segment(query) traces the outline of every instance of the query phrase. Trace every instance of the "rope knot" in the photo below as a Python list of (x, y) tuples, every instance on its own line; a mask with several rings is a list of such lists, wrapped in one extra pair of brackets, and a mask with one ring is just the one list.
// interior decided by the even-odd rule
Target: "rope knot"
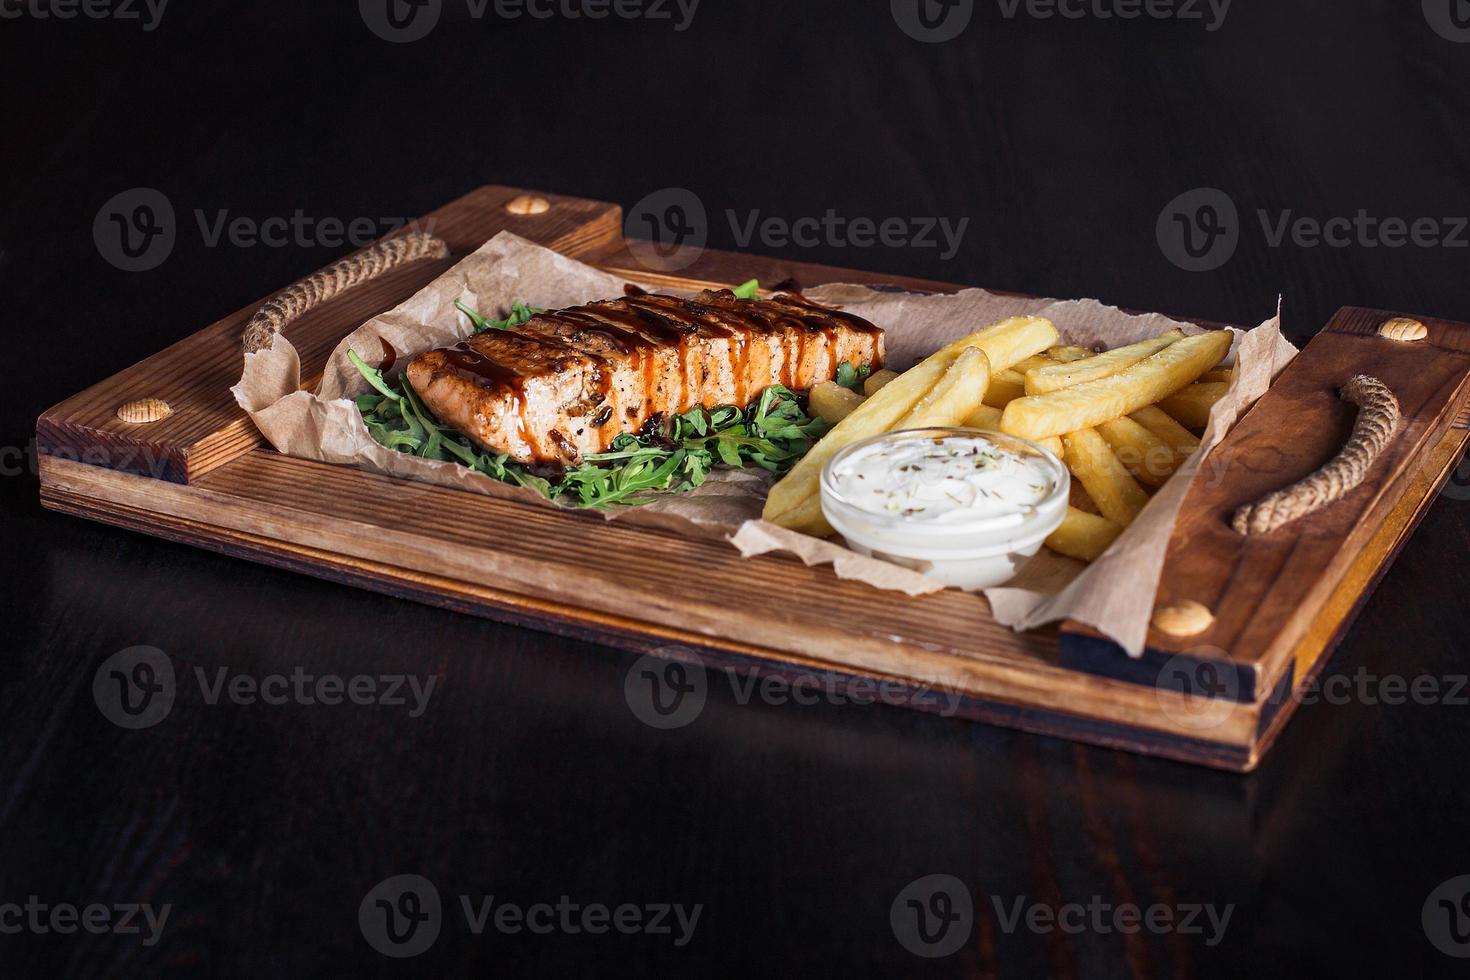
[(1348, 442), (1335, 458), (1311, 475), (1250, 505), (1239, 508), (1233, 516), (1232, 526), (1238, 533), (1249, 536), (1265, 534), (1331, 504), (1361, 484), (1374, 462), (1387, 446), (1400, 421), (1401, 411), (1395, 395), (1380, 379), (1358, 374), (1341, 387), (1339, 395), (1344, 400), (1360, 407)]

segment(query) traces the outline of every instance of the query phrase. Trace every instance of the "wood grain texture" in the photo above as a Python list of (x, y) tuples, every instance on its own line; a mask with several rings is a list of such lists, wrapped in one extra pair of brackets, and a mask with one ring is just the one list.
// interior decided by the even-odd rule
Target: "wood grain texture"
[[(1215, 716), (1192, 697), (1157, 689), (1157, 666), (1152, 681), (1092, 677), (1057, 659), (1055, 630), (1016, 635), (977, 615), (974, 599), (951, 592), (920, 600), (874, 593), (856, 610), (841, 602), (844, 585), (822, 571), (768, 555), (745, 563), (715, 542), (670, 540), (658, 531), (600, 526), (600, 517), (579, 519), (597, 531), (590, 539), (569, 538), (565, 527), (527, 524), (522, 506), (429, 486), (413, 505), (427, 525), (446, 529), (440, 547), (403, 547), (414, 535), (383, 533), (383, 514), (401, 509), (401, 489), (391, 479), (335, 467), (303, 484), (299, 468), (314, 465), (257, 450), (190, 487), (157, 487), (139, 476), (103, 471), (64, 460), (48, 460), (42, 498), (50, 508), (288, 569), (481, 616), (666, 655), (692, 649), (707, 663), (755, 677), (820, 678), (842, 690), (867, 680), (889, 683), (904, 706), (1233, 771), (1254, 770), (1297, 706), (1294, 696), (1323, 669), (1336, 643), (1411, 532), (1470, 438), (1448, 433), (1367, 544), (1296, 647), (1293, 681), (1273, 700), (1239, 702)], [(714, 586), (734, 603), (648, 602), (649, 595), (667, 596), (666, 567), (656, 562), (630, 565), (611, 557), (652, 550), (711, 571)], [(811, 597), (801, 608), (821, 614), (818, 624), (805, 614), (755, 630), (740, 604), (762, 604), (771, 591)], [(283, 538), (278, 528), (304, 521), (319, 529), (308, 540)], [(342, 510), (343, 489), (362, 506)], [(457, 531), (468, 525), (483, 529), (467, 541)], [(283, 488), (295, 486), (287, 504), (275, 503)], [(529, 564), (520, 555), (524, 546), (542, 558)], [(878, 637), (884, 623), (901, 633)]]

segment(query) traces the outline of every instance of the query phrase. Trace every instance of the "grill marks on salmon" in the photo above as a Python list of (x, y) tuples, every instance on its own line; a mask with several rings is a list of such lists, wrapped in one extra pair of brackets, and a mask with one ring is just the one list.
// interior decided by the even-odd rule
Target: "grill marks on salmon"
[(485, 448), (527, 463), (573, 463), (584, 455), (604, 450), (618, 434), (637, 431), (656, 416), (680, 413), (695, 407), (747, 406), (773, 383), (799, 391), (835, 377), (840, 364), (883, 366), (883, 331), (862, 318), (784, 294), (768, 300), (741, 300), (728, 290), (708, 291), (691, 300), (630, 290), (627, 297), (538, 314), (516, 328), (481, 332), (454, 346), (417, 355), (405, 367), (409, 381), (435, 415)]

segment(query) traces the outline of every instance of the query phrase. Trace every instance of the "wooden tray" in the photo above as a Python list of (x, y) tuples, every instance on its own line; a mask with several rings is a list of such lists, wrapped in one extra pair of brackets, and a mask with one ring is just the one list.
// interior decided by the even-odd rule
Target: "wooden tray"
[[(413, 521), (404, 520), (404, 482), (351, 468), (287, 458), (267, 448), (228, 391), (241, 374), (241, 333), (255, 303), (52, 408), (38, 420), (42, 503), (49, 508), (374, 590), (483, 616), (753, 673), (803, 680), (815, 673), (835, 688), (887, 680), (894, 701), (948, 712), (954, 702), (923, 695), (936, 689), (959, 695), (957, 714), (967, 718), (1238, 771), (1253, 769), (1293, 711), (1293, 694), (1312, 678), (1455, 466), (1468, 438), (1463, 417), (1470, 388), (1470, 327), (1422, 317), (1430, 337), (1411, 345), (1376, 336), (1387, 311), (1343, 309), (1233, 431), (1214, 456), (1227, 478), (1199, 482), (1187, 500), (1170, 550), (1159, 600), (1197, 599), (1217, 612), (1214, 628), (1185, 642), (1151, 633), (1147, 656), (1132, 661), (1104, 639), (1072, 625), (1018, 635), (990, 620), (984, 599), (951, 591), (919, 599), (875, 590), (779, 555), (744, 560), (724, 542), (696, 539), (414, 483)], [(630, 279), (684, 287), (744, 281), (863, 282), (948, 292), (954, 285), (710, 251), (680, 276), (653, 275), (637, 265), (623, 244), (621, 210), (612, 204), (537, 193), (550, 207), (531, 215), (523, 190), (494, 186), (480, 189), (422, 219), (455, 253), (450, 259), (410, 265), (317, 308), (288, 329), (310, 384), (341, 337), (375, 314), (398, 304), (503, 228)], [(1224, 524), (1232, 508), (1307, 474), (1337, 453), (1353, 418), (1334, 390), (1352, 374), (1369, 369), (1396, 390), (1406, 423), (1364, 484), (1323, 513), (1262, 538), (1242, 539)], [(162, 398), (174, 409), (163, 421), (135, 427), (117, 419), (117, 406), (141, 398)], [(700, 571), (697, 586), (671, 587), (691, 567)], [(773, 607), (772, 593), (792, 598)]]

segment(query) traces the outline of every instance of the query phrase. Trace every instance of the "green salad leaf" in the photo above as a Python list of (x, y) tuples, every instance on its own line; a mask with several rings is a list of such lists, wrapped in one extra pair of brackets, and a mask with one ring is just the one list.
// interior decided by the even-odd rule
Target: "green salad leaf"
[(476, 333), (492, 330), (504, 330), (524, 324), (536, 314), (545, 312), (545, 309), (531, 307), (518, 302), (512, 304), (511, 313), (507, 318), (500, 320), (488, 319), (460, 300), (456, 300), (454, 306), (469, 318)]
[(837, 385), (862, 393), (863, 382), (870, 376), (872, 369), (871, 365), (866, 364), (856, 367), (850, 363), (844, 362), (838, 366), (835, 381)]
[(760, 287), (759, 280), (755, 279), (751, 279), (739, 286), (734, 287), (732, 291), (737, 298), (744, 299), (756, 299)]
[(747, 409), (725, 406), (709, 410), (698, 407), (664, 420), (639, 434), (619, 434), (605, 452), (586, 456), (582, 465), (566, 472), (561, 490), (576, 493), (578, 506), (594, 508), (637, 502), (629, 499), (643, 490), (678, 491), (700, 487), (718, 464), (736, 468), (759, 467), (779, 476), (789, 470), (829, 428), (827, 422), (807, 416), (802, 399), (784, 386), (772, 385)]

